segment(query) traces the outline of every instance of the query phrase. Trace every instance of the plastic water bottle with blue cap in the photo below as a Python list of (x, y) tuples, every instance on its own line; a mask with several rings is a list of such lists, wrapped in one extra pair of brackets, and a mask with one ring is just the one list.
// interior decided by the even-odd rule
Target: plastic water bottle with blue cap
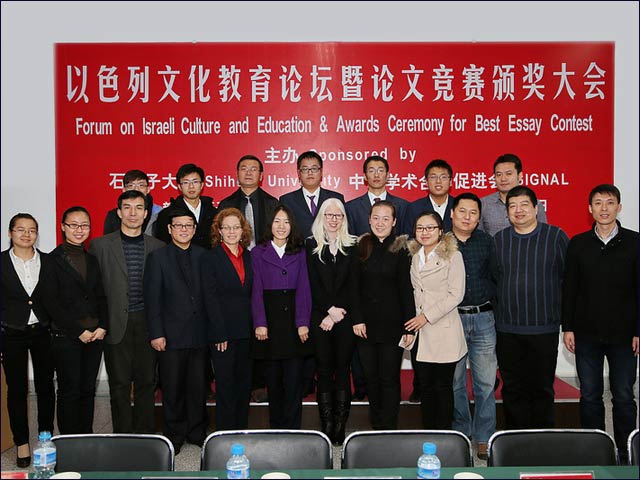
[(428, 442), (423, 443), (423, 454), (419, 457), (417, 465), (417, 479), (439, 479), (440, 477), (441, 463), (439, 459), (436, 455), (437, 448), (435, 443)]
[(35, 470), (34, 478), (39, 479), (47, 479), (55, 474), (55, 467), (57, 459), (57, 453), (55, 445), (51, 441), (51, 432), (47, 431), (39, 432), (38, 444), (33, 453), (33, 462)]
[(231, 456), (226, 464), (227, 478), (230, 479), (246, 479), (250, 478), (250, 464), (249, 460), (244, 453), (244, 446), (241, 444), (233, 444), (231, 447)]

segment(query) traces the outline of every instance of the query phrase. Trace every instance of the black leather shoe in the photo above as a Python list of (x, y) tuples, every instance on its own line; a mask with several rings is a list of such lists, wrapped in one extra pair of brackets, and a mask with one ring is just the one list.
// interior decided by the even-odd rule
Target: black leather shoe
[(27, 468), (30, 466), (31, 462), (31, 456), (23, 457), (19, 457), (17, 456), (16, 460), (16, 464), (18, 468)]
[(409, 400), (410, 403), (421, 403), (420, 393), (417, 391), (415, 390), (414, 389), (410, 395)]
[(353, 394), (351, 400), (354, 401), (364, 401), (365, 397), (366, 397), (366, 393), (362, 391), (358, 391), (356, 390)]

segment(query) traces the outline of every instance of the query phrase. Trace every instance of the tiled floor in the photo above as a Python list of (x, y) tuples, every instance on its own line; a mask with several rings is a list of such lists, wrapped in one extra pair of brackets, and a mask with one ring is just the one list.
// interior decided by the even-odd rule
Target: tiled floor
[[(107, 393), (100, 393), (96, 399), (96, 405), (94, 419), (94, 432), (99, 433), (108, 433), (112, 431), (109, 398)], [(201, 449), (195, 445), (185, 444), (182, 448), (180, 453), (176, 457), (176, 470), (183, 471), (190, 471), (199, 470), (200, 466), (200, 455)], [(17, 470), (15, 463), (16, 455), (16, 448), (14, 447), (2, 453), (2, 470)], [(30, 411), (31, 426), (31, 446), (36, 445), (37, 433), (34, 419), (36, 418), (35, 399), (30, 401), (31, 413)], [(611, 399), (610, 392), (605, 390), (606, 420), (606, 428), (608, 432), (612, 434)], [(334, 447), (334, 468), (340, 468), (341, 447)], [(486, 462), (475, 457), (474, 459), (476, 466), (486, 466)], [(566, 381), (575, 385), (575, 379), (563, 379)], [(104, 392), (103, 388), (98, 390)], [(352, 432), (347, 431), (347, 434)]]

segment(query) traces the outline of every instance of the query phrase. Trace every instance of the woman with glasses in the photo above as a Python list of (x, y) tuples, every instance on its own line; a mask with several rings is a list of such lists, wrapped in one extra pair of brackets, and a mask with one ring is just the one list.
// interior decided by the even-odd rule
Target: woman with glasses
[(251, 229), (243, 214), (237, 208), (227, 208), (218, 212), (213, 221), (211, 232), (213, 249), (206, 254), (203, 270), (203, 287), (207, 312), (209, 316), (209, 341), (213, 344), (212, 355), (216, 376), (216, 430), (235, 430), (248, 428), (248, 418), (252, 379), (250, 353), (250, 340), (252, 335), (251, 292), (253, 281), (253, 273), (249, 248), (252, 237)]
[(400, 370), (403, 353), (399, 343), (405, 331), (404, 324), (416, 315), (409, 272), (411, 259), (407, 247), (407, 235), (395, 236), (394, 229), (396, 222), (395, 206), (389, 201), (384, 200), (374, 204), (371, 208), (369, 219), (371, 231), (360, 238), (357, 248), (358, 259), (355, 263), (356, 303), (353, 312), (353, 330), (357, 337), (357, 347), (364, 370), (370, 407), (370, 419), (373, 429), (380, 430), (397, 428), (400, 399)]
[(311, 327), (314, 344), (318, 382), (317, 391), (317, 400), (322, 430), (336, 445), (344, 442), (345, 428), (350, 409), (351, 393), (349, 372), (355, 341), (351, 324), (352, 284), (354, 249), (356, 238), (348, 233), (348, 224), (344, 205), (339, 199), (331, 198), (323, 202), (312, 225), (312, 237), (306, 240), (307, 259), (312, 295)]
[(52, 265), (50, 257), (35, 248), (38, 235), (38, 224), (35, 218), (27, 213), (18, 213), (11, 218), (9, 225), (9, 249), (2, 252), (2, 366), (5, 372), (7, 387), (7, 407), (14, 443), (17, 447), (17, 468), (28, 468), (31, 461), (29, 442), (29, 431), (27, 397), (28, 393), (28, 355), (31, 354), (38, 411), (38, 431), (53, 431), (55, 396), (53, 379), (54, 373), (51, 349), (50, 318), (46, 310), (46, 283), (44, 279)]
[(53, 353), (58, 385), (57, 398), (57, 421), (60, 434), (71, 434), (92, 433), (96, 382), (103, 350), (103, 340), (107, 332), (107, 305), (102, 283), (102, 277), (97, 259), (86, 251), (85, 246), (91, 232), (91, 220), (88, 212), (83, 206), (73, 206), (62, 214), (61, 225), (63, 242), (50, 253), (54, 266), (51, 283), (56, 299), (46, 305), (52, 314)]
[(270, 428), (299, 429), (301, 425), (302, 401), (302, 380), (304, 356), (313, 354), (309, 339), (309, 328), (311, 308), (311, 294), (305, 254), (301, 236), (290, 209), (282, 204), (277, 204), (268, 221), (269, 227), (263, 242), (252, 249), (251, 256), (254, 278), (252, 290), (252, 304), (253, 324), (256, 341), (252, 344), (252, 354), (254, 358), (265, 360), (265, 374), (269, 403)]
[(413, 255), (411, 267), (411, 279), (414, 291), (417, 315), (405, 323), (405, 327), (411, 334), (406, 335), (403, 340), (407, 345), (418, 342), (412, 347), (417, 350), (415, 363), (421, 389), (421, 405), (423, 428), (451, 430), (453, 415), (453, 380), (456, 364), (467, 352), (464, 333), (457, 307), (463, 299), (465, 291), (465, 271), (462, 254), (458, 251), (457, 242), (452, 233), (444, 234), (442, 218), (437, 212), (427, 212), (418, 216), (414, 229), (415, 239), (410, 242), (410, 249)]

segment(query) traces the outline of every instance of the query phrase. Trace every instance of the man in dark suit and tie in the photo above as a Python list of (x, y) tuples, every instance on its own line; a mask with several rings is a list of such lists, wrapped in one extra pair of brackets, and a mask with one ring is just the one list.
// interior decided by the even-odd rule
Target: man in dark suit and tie
[(413, 229), (417, 218), (422, 212), (438, 212), (442, 218), (445, 232), (451, 231), (452, 227), (451, 213), (454, 197), (449, 194), (451, 188), (453, 177), (452, 167), (444, 160), (440, 159), (435, 159), (430, 162), (425, 169), (424, 176), (428, 186), (429, 194), (425, 197), (412, 202), (408, 207), (404, 223), (404, 232), (413, 237), (414, 235)]
[(208, 318), (204, 303), (201, 275), (201, 269), (208, 251), (192, 242), (197, 224), (194, 213), (189, 210), (172, 209), (168, 215), (168, 230), (172, 241), (168, 245), (151, 253), (147, 259), (144, 277), (144, 297), (151, 347), (158, 352), (159, 373), (162, 384), (162, 397), (164, 420), (164, 434), (172, 443), (177, 454), (185, 441), (201, 447), (205, 439), (208, 422), (206, 408), (207, 395), (205, 365), (208, 358)]
[(253, 236), (249, 249), (253, 248), (256, 244), (261, 242), (267, 228), (266, 223), (275, 206), (278, 202), (276, 198), (267, 193), (259, 186), (263, 178), (264, 166), (258, 157), (251, 155), (245, 155), (237, 162), (237, 177), (239, 186), (238, 190), (220, 202), (218, 210), (233, 207), (243, 212), (252, 228)]
[(402, 222), (409, 202), (399, 197), (394, 196), (387, 192), (386, 185), (389, 169), (388, 161), (384, 158), (378, 155), (368, 156), (363, 165), (363, 169), (367, 183), (368, 191), (363, 195), (347, 202), (346, 207), (348, 222), (349, 232), (354, 235), (359, 236), (370, 231), (369, 218), (371, 206), (381, 200), (388, 200), (395, 206), (397, 223), (395, 228), (398, 233), (404, 233)]
[(290, 208), (300, 229), (304, 238), (311, 236), (311, 227), (319, 207), (327, 198), (337, 198), (344, 203), (344, 196), (340, 193), (322, 188), (320, 186), (323, 176), (323, 160), (317, 152), (313, 151), (307, 151), (299, 155), (297, 159), (297, 164), (298, 176), (301, 184), (301, 188), (280, 197), (280, 202)]
[[(311, 227), (321, 204), (328, 198), (336, 198), (345, 203), (344, 196), (337, 192), (325, 189), (320, 187), (323, 175), (322, 169), (323, 161), (320, 155), (314, 151), (307, 151), (300, 154), (297, 159), (297, 167), (301, 188), (280, 197), (280, 202), (289, 207), (304, 238), (311, 237)], [(303, 382), (303, 396), (315, 392), (314, 380), (315, 370), (315, 361), (313, 356), (307, 356), (304, 361)]]
[[(156, 354), (149, 344), (143, 293), (143, 276), (145, 261), (149, 253), (164, 246), (163, 242), (142, 232), (145, 219), (149, 214), (145, 193), (137, 190), (127, 190), (118, 197), (117, 216), (121, 222), (119, 230), (93, 240), (90, 245), (89, 253), (93, 254), (99, 262), (109, 310), (109, 334), (105, 338), (104, 354), (109, 383), (112, 420), (114, 433), (155, 433), (155, 401), (154, 397), (155, 383)], [(134, 406), (130, 397), (132, 384), (134, 392)]]

